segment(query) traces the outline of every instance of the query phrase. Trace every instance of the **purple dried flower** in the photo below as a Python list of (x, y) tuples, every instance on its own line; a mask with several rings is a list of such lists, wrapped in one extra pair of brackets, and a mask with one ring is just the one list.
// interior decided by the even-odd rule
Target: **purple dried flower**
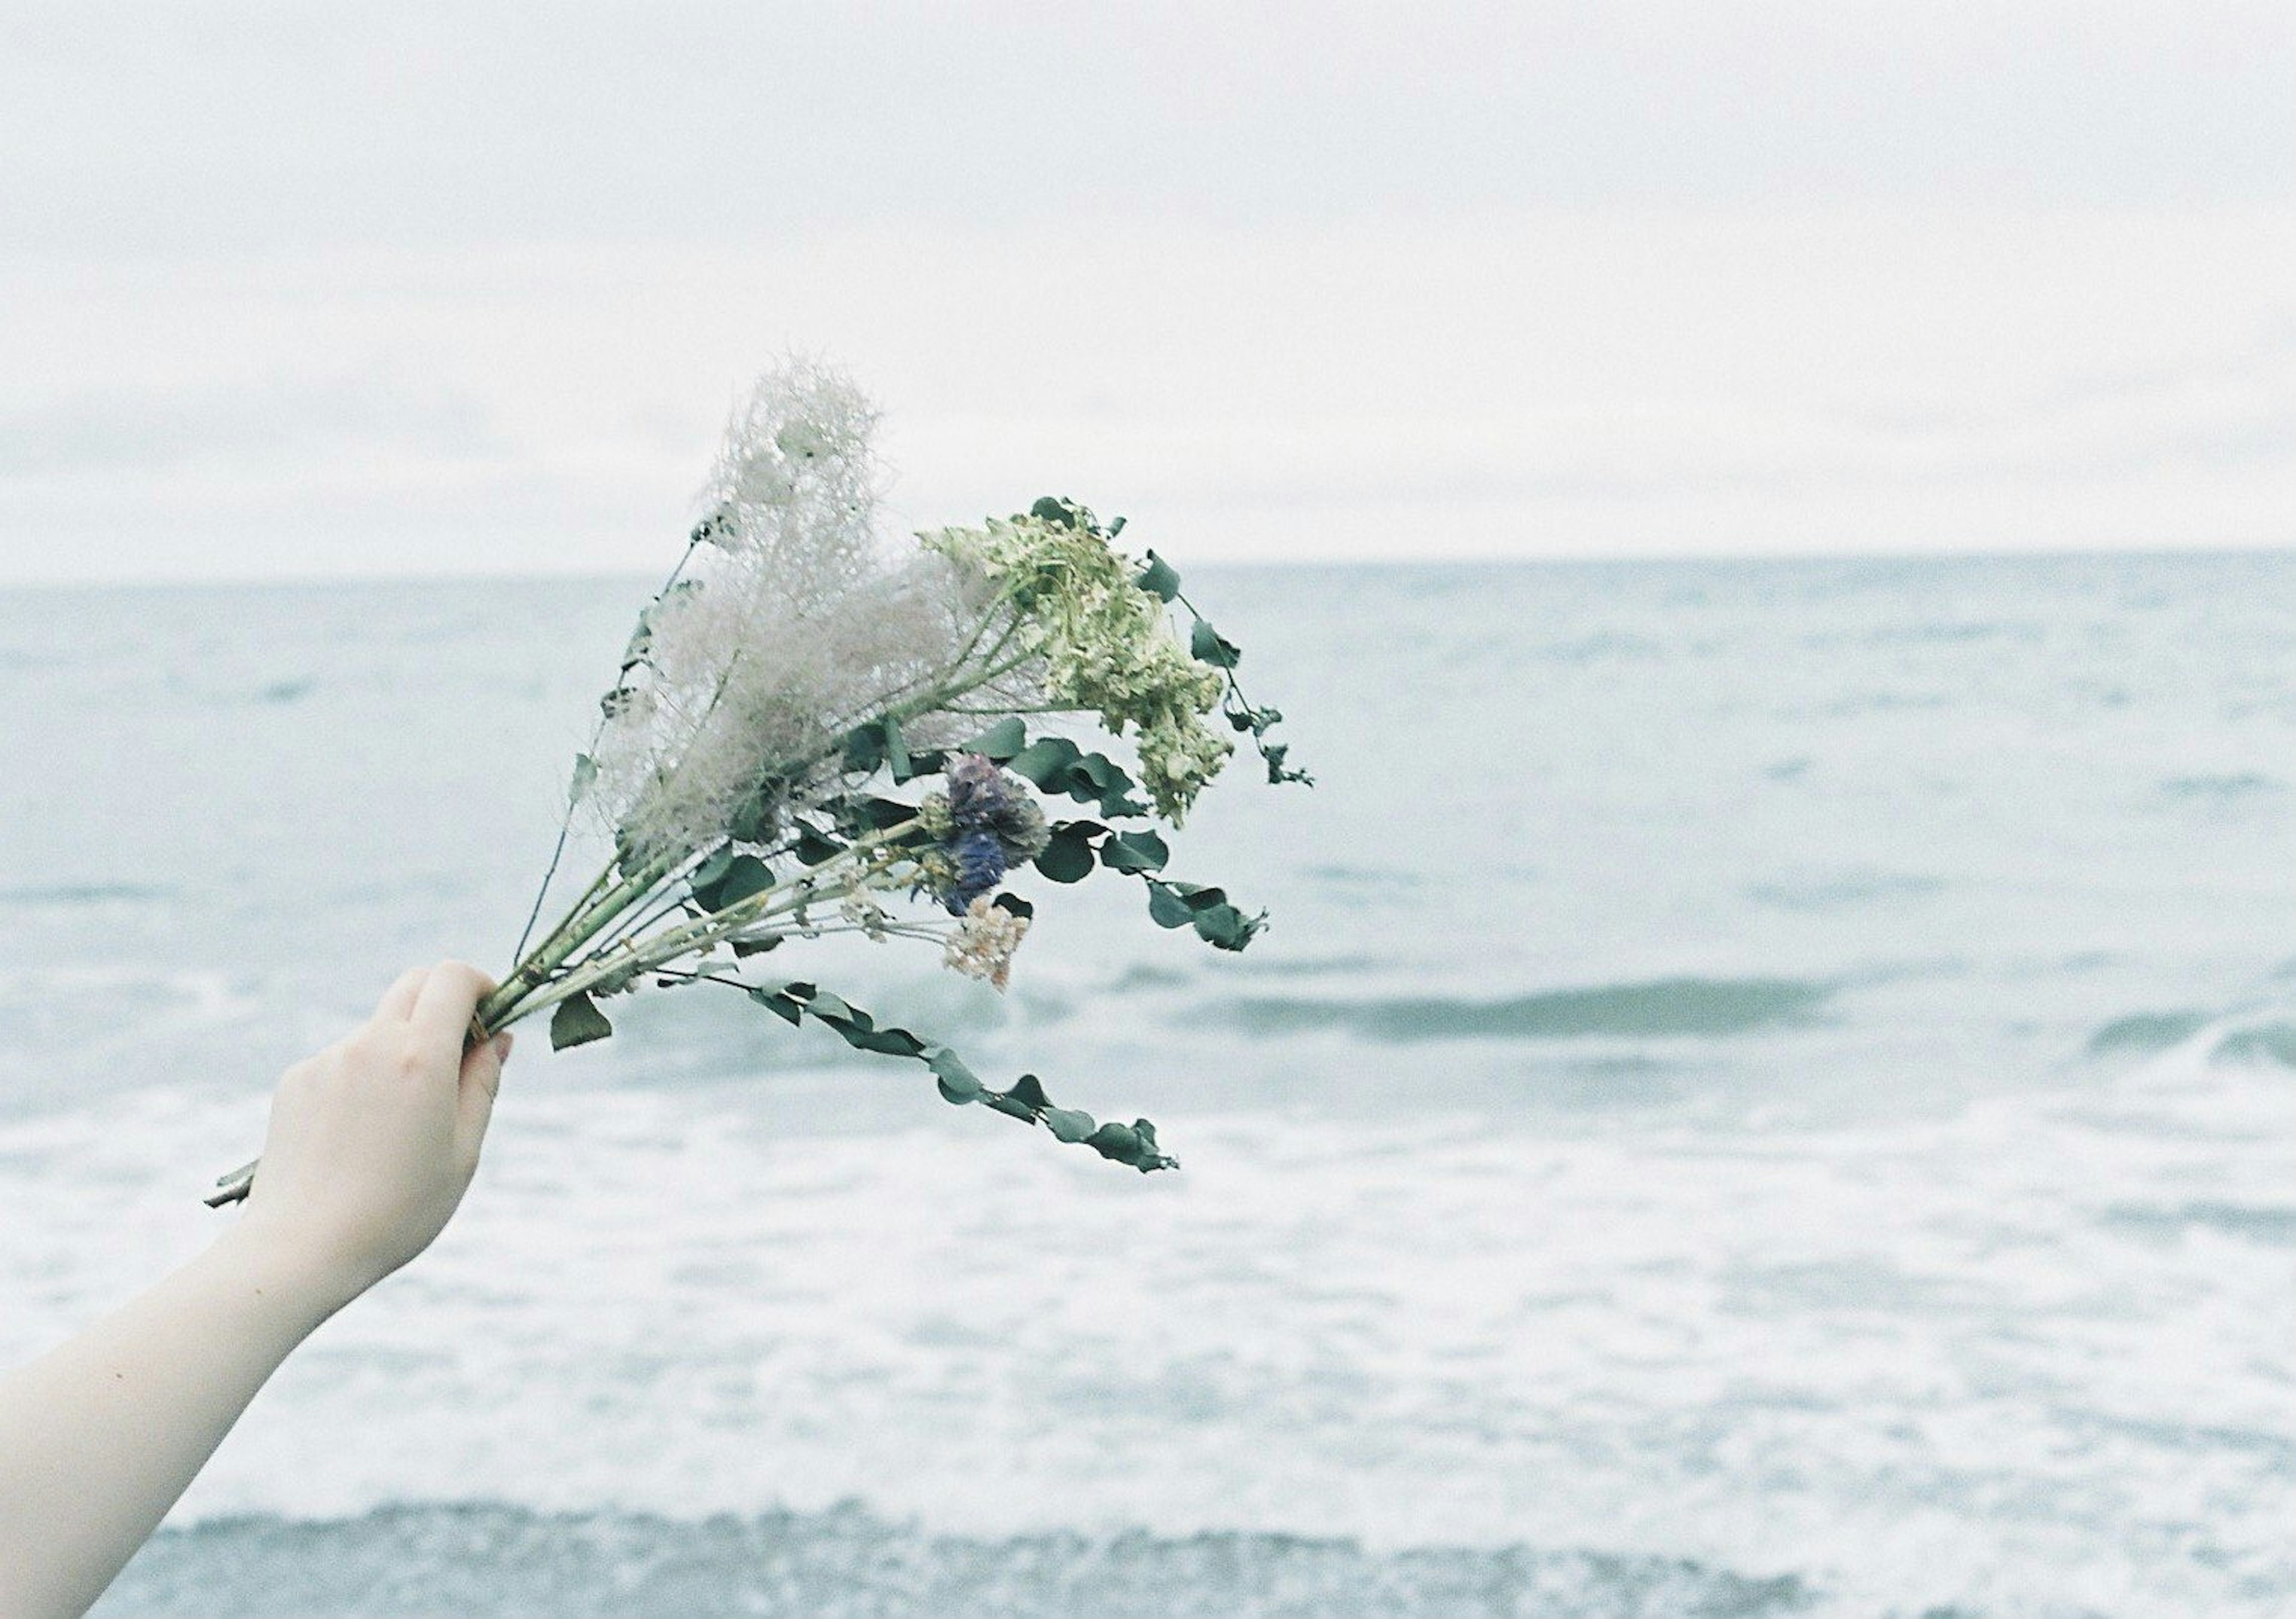
[(950, 822), (958, 831), (985, 831), (994, 834), (1002, 846), (1007, 866), (1022, 863), (1044, 851), (1049, 832), (1042, 809), (1026, 787), (982, 754), (960, 754), (944, 773)]
[(963, 914), (973, 899), (991, 892), (1002, 880), (1007, 870), (1004, 849), (994, 832), (982, 829), (960, 831), (948, 846), (955, 871), (955, 880), (942, 900), (951, 914)]
[(946, 769), (947, 792), (953, 822), (962, 830), (992, 830), (996, 818), (1008, 808), (1013, 797), (1004, 773), (996, 763), (980, 753), (963, 753)]

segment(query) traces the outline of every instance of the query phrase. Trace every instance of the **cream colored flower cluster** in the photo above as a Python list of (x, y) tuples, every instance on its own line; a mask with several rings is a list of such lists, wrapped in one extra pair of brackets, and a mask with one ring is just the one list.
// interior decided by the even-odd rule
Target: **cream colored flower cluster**
[(1044, 687), (1051, 701), (1098, 714), (1110, 731), (1121, 736), (1128, 724), (1136, 734), (1143, 783), (1162, 816), (1179, 826), (1198, 792), (1220, 772), (1234, 742), (1205, 723), (1225, 690), (1221, 672), (1193, 658), (1175, 637), (1158, 598), (1135, 583), (1139, 565), (1114, 550), (1089, 523), (1072, 526), (1022, 515), (975, 528), (950, 527), (920, 536), (926, 547), (977, 569), (1012, 593), (1029, 649), (1045, 658)]
[(994, 904), (987, 895), (974, 898), (944, 946), (943, 964), (968, 977), (985, 980), (1000, 992), (1007, 987), (1013, 958), (1029, 927), (1029, 919)]

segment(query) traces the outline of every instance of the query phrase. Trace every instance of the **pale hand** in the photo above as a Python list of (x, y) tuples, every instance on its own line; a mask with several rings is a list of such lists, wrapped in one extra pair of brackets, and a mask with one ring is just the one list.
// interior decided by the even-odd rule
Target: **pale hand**
[(333, 1306), (344, 1304), (426, 1249), (455, 1211), (474, 1173), (511, 1037), (506, 1032), (465, 1048), (475, 1007), (494, 984), (474, 967), (450, 961), (406, 973), (386, 992), (372, 1018), (345, 1038), (288, 1068), (275, 1092), (258, 1175), (235, 1233), (242, 1242), (257, 1242)]

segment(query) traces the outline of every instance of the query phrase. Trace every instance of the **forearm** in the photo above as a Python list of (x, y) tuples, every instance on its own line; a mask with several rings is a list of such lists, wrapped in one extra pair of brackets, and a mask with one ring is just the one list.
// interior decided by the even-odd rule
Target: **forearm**
[(464, 1046), (474, 1009), (493, 984), (468, 965), (448, 962), (402, 975), (360, 1028), (286, 1071), (275, 1095), (261, 1168), (244, 1212), (205, 1253), (104, 1321), (0, 1383), (0, 1619), (68, 1619), (91, 1606), (169, 1509), (280, 1361), (331, 1313), (428, 1247), (458, 1205), (474, 1172), (510, 1036)]
[(45, 1619), (84, 1613), (158, 1525), (279, 1362), (343, 1301), (254, 1230), (237, 1226), (193, 1261), (80, 1336), (0, 1380), (0, 1619)]

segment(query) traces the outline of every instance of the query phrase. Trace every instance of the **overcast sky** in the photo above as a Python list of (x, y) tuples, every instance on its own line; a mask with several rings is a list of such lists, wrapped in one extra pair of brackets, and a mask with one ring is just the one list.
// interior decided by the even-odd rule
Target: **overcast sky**
[(887, 406), (899, 519), (922, 525), (1012, 509), (1052, 488), (1126, 514), (1173, 554), (1239, 560), (2189, 547), (2296, 543), (2296, 24), (2286, 4), (1921, 4), (1063, 5), (29, 6), (0, 1), (0, 580), (651, 568), (677, 543), (718, 427), (744, 378), (791, 347), (842, 358)]

